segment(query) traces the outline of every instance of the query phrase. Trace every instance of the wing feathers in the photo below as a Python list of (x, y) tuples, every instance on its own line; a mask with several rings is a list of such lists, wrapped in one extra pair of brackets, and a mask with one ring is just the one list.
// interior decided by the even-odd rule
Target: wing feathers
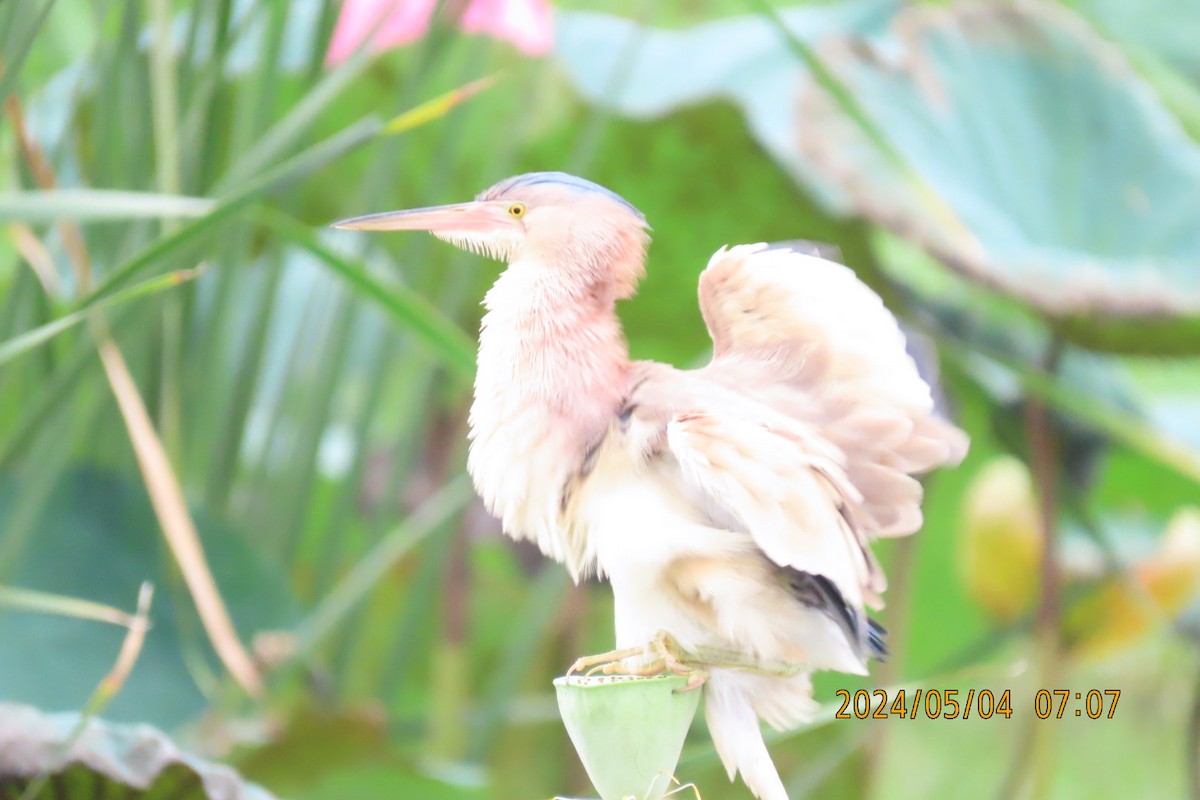
[(884, 578), (862, 537), (853, 528), (853, 518), (842, 511), (862, 499), (837, 462), (803, 446), (804, 432), (773, 429), (767, 425), (729, 414), (689, 412), (677, 415), (667, 426), (667, 445), (696, 493), (715, 501), (733, 517), (773, 562), (830, 577), (855, 607), (862, 607), (864, 600), (875, 603)]
[(870, 536), (896, 536), (914, 532), (921, 526), (921, 489), (910, 476), (962, 460), (967, 448), (967, 436), (935, 415), (929, 388), (906, 349), (904, 335), (883, 302), (844, 265), (799, 253), (753, 245), (717, 251), (700, 279), (700, 296), (704, 317), (714, 341), (714, 360), (705, 373), (793, 418), (808, 421), (841, 456), (846, 475), (863, 497), (857, 517)]
[[(842, 390), (851, 387), (885, 396), (892, 405), (907, 406), (927, 411), (933, 408), (929, 387), (918, 374), (895, 319), (872, 290), (860, 281), (848, 267), (825, 259), (759, 244), (738, 246), (716, 252), (700, 279), (699, 295), (702, 313), (714, 342), (714, 361), (731, 354), (780, 350), (795, 354), (809, 350), (810, 362), (830, 370), (834, 381)], [(825, 350), (823, 357), (810, 358), (815, 350)], [(809, 361), (796, 365), (808, 371)]]
[(714, 344), (713, 363), (698, 371), (649, 378), (643, 394), (653, 395), (666, 429), (666, 446), (678, 461), (699, 507), (736, 522), (774, 562), (829, 577), (853, 607), (878, 606), (886, 580), (868, 545), (872, 537), (908, 535), (922, 526), (922, 484), (912, 476), (962, 459), (968, 442), (964, 433), (935, 415), (930, 391), (905, 347), (905, 337), (880, 298), (843, 265), (780, 248), (752, 245), (718, 250), (700, 278), (700, 306)]

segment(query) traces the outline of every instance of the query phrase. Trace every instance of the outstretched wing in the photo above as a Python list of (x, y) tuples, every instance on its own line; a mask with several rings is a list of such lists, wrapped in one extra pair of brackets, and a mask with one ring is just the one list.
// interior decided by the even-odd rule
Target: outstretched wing
[(886, 581), (868, 546), (871, 537), (905, 535), (920, 528), (922, 486), (912, 475), (961, 460), (968, 442), (963, 432), (935, 415), (930, 390), (906, 350), (904, 335), (880, 298), (843, 265), (783, 248), (752, 245), (723, 249), (714, 255), (700, 280), (700, 306), (714, 343), (713, 362), (693, 374), (697, 387), (667, 423), (667, 444), (704, 507), (734, 519), (775, 563), (826, 575), (854, 607), (878, 606)]
[(783, 413), (816, 426), (822, 436), (844, 454), (846, 474), (863, 498), (859, 511), (865, 532), (875, 537), (911, 534), (921, 526), (921, 486), (910, 476), (962, 460), (967, 448), (967, 436), (935, 414), (930, 390), (907, 351), (903, 333), (878, 296), (845, 266), (823, 259), (761, 244), (724, 249), (715, 254), (700, 279), (700, 305), (714, 343), (714, 361), (703, 371), (712, 379), (738, 388)]
[(744, 359), (786, 367), (788, 383), (809, 383), (824, 379), (822, 391), (833, 396), (854, 392), (861, 401), (870, 397), (875, 405), (890, 405), (926, 415), (933, 409), (930, 391), (905, 348), (905, 339), (893, 315), (884, 306), (881, 299), (845, 265), (784, 247), (759, 244), (722, 248), (712, 257), (699, 282), (699, 304), (714, 345), (713, 365)]
[(766, 556), (779, 565), (823, 576), (832, 581), (853, 609), (876, 603), (884, 587), (883, 574), (854, 522), (852, 508), (863, 499), (847, 478), (838, 454), (810, 432), (781, 420), (765, 421), (719, 410), (677, 413), (667, 425), (667, 446), (679, 465), (693, 496), (715, 521), (749, 533)]

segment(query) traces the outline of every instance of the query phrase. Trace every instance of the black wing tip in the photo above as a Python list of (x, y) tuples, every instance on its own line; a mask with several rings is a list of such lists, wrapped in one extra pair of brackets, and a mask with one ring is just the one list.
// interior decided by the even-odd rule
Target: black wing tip
[(884, 662), (890, 653), (886, 641), (888, 631), (884, 626), (861, 611), (850, 606), (836, 585), (826, 576), (789, 567), (789, 585), (798, 600), (810, 606), (822, 608), (838, 622), (857, 651), (866, 653), (868, 657)]
[(867, 641), (868, 650), (870, 656), (879, 661), (886, 661), (887, 657), (890, 653), (886, 640), (888, 633), (887, 629), (875, 620), (868, 618)]

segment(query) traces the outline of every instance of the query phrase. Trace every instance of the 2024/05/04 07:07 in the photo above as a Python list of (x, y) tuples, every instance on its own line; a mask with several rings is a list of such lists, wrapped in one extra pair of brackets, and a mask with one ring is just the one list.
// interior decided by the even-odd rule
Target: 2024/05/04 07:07
[[(1013, 714), (1012, 689), (995, 692), (988, 689), (948, 690), (893, 690), (894, 695), (883, 689), (850, 691), (843, 689), (835, 693), (843, 701), (835, 714), (835, 719), (886, 719), (892, 717), (914, 719), (922, 715), (929, 719), (968, 719), (973, 715), (983, 719), (998, 717), (1009, 719)], [(1120, 695), (1120, 689), (1093, 690), (1076, 692), (1065, 689), (1048, 690), (1042, 689), (1034, 695), (1033, 710), (1038, 719), (1047, 719), (1053, 714), (1057, 720), (1073, 710), (1076, 717), (1086, 716), (1091, 719), (1113, 718)], [(1079, 703), (1079, 708), (1069, 708), (1072, 698)]]

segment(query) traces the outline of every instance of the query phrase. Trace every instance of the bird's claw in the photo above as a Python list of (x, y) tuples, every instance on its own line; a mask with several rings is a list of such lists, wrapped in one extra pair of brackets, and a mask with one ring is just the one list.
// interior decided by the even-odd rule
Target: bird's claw
[(565, 674), (569, 677), (582, 672), (587, 678), (598, 673), (607, 675), (618, 674), (625, 674), (625, 666), (622, 660), (642, 653), (642, 648), (626, 648), (595, 655), (581, 657), (575, 661)]
[(707, 670), (688, 664), (689, 656), (675, 638), (665, 631), (660, 631), (652, 642), (652, 646), (664, 671), (669, 671), (676, 675), (687, 678), (686, 686), (675, 691), (680, 694), (693, 691), (702, 687), (708, 678)]
[(708, 675), (707, 671), (697, 668), (691, 668), (686, 673), (687, 683), (684, 687), (675, 690), (675, 693), (685, 693), (697, 690), (703, 686), (708, 680)]
[(686, 649), (669, 633), (661, 631), (644, 647), (629, 648), (577, 659), (567, 673), (568, 676), (581, 672), (590, 677), (597, 674), (653, 677), (669, 672), (687, 679), (687, 685), (675, 692), (694, 691), (705, 684), (709, 677), (708, 668), (731, 669), (778, 677), (791, 677), (806, 671), (803, 663), (766, 660), (744, 653), (701, 646), (692, 651)]
[[(675, 691), (680, 692), (694, 691), (704, 685), (708, 678), (708, 672), (689, 663), (692, 659), (675, 638), (661, 630), (646, 647), (627, 648), (577, 659), (567, 671), (567, 676), (581, 673), (586, 677), (597, 675), (624, 675), (650, 677), (668, 672), (687, 678), (687, 685)], [(626, 659), (647, 655), (652, 652), (654, 658), (640, 663), (629, 663)]]

